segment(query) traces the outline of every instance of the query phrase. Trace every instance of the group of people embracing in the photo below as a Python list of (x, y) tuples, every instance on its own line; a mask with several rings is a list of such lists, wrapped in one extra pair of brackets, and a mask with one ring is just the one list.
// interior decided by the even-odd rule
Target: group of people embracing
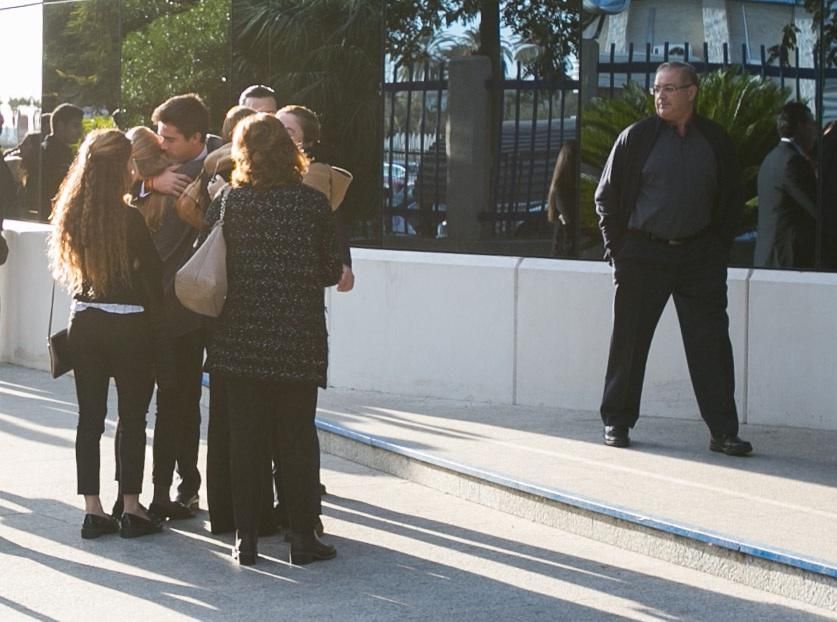
[[(257, 563), (259, 536), (284, 531), (293, 564), (334, 558), (336, 548), (321, 541), (319, 445), (314, 421), (319, 387), (325, 387), (328, 356), (323, 289), (332, 285), (346, 292), (353, 288), (347, 217), (321, 192), (302, 183), (311, 161), (329, 158), (319, 141), (318, 116), (300, 105), (280, 109), (273, 89), (259, 85), (244, 90), (239, 103), (228, 112), (221, 137), (208, 134), (209, 112), (197, 94), (175, 95), (155, 109), (152, 118), (157, 132), (145, 127), (94, 130), (87, 135), (53, 203), (49, 254), (53, 275), (73, 296), (68, 331), (79, 410), (76, 444), (78, 493), (84, 497), (83, 539), (115, 533), (130, 538), (161, 532), (165, 520), (191, 519), (199, 506), (201, 475), (198, 464), (203, 373), (210, 376), (210, 408), (206, 484), (212, 533), (236, 532), (232, 557), (244, 566)], [(227, 251), (228, 295), (218, 319), (203, 317), (181, 306), (174, 292), (174, 277), (222, 214)], [(119, 419), (115, 437), (117, 499), (110, 514), (104, 510), (100, 495), (100, 442), (105, 425), (110, 377), (116, 382)], [(147, 508), (140, 503), (144, 468), (146, 415), (156, 386), (156, 415), (153, 443), (153, 498)], [(172, 499), (175, 469), (180, 479)]]

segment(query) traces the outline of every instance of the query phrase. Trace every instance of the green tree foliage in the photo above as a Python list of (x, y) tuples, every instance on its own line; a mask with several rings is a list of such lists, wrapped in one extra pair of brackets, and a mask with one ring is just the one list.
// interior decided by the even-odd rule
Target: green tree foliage
[(78, 105), (114, 110), (119, 102), (120, 40), (119, 3), (112, 0), (89, 0), (77, 3), (45, 3), (43, 15), (44, 24), (43, 91), (45, 109), (50, 110), (59, 103), (68, 102)]
[(189, 11), (204, 0), (121, 0), (121, 12), (122, 32), (129, 33), (141, 29), (160, 18), (184, 12)]
[(234, 74), (242, 87), (252, 82), (268, 84), (277, 89), (281, 102), (306, 105), (320, 115), (323, 126), (324, 140), (337, 148), (339, 164), (352, 171), (355, 177), (344, 206), (358, 218), (371, 217), (380, 205), (380, 135), (381, 113), (379, 87), (381, 72), (381, 12), (379, 3), (367, 0), (236, 0), (233, 11), (233, 28)]
[[(147, 17), (156, 15), (143, 26), (125, 35), (122, 47), (122, 106), (126, 111), (126, 118), (131, 125), (148, 124), (153, 108), (173, 95), (194, 92), (202, 96), (210, 109), (214, 127), (218, 128), (231, 100), (228, 78), (229, 41), (228, 32), (230, 0), (201, 0), (189, 3), (189, 10), (143, 14)], [(131, 3), (125, 2), (129, 23), (142, 24), (141, 18), (132, 18)], [(145, 0), (139, 0), (134, 4), (136, 8)], [(170, 3), (158, 2), (157, 6)]]
[(571, 0), (543, 0), (539, 2), (521, 2), (490, 0), (389, 0), (386, 4), (386, 16), (387, 50), (391, 57), (403, 62), (420, 62), (426, 60), (424, 42), (430, 40), (439, 30), (458, 22), (468, 24), (478, 21), (480, 25), (478, 53), (498, 60), (502, 50), (499, 25), (500, 18), (519, 41), (537, 46), (539, 53), (532, 60), (530, 70), (547, 77), (567, 70), (569, 57), (577, 55), (580, 33), (580, 21), (579, 3)]
[[(818, 59), (822, 51), (826, 67), (834, 67), (837, 63), (837, 19), (837, 2), (833, 0), (803, 0), (804, 9), (812, 16), (812, 30), (816, 38), (816, 49), (815, 58)], [(790, 66), (790, 60), (791, 52), (797, 49), (797, 35), (801, 32), (798, 26), (792, 22), (783, 27), (780, 42), (770, 48), (768, 62), (772, 63), (777, 59), (782, 66)], [(822, 24), (822, 32), (820, 32), (820, 24)]]
[(111, 111), (120, 106), (120, 62), (122, 38), (161, 18), (190, 10), (202, 0), (86, 0), (82, 2), (44, 2), (44, 106), (49, 110), (61, 101)]

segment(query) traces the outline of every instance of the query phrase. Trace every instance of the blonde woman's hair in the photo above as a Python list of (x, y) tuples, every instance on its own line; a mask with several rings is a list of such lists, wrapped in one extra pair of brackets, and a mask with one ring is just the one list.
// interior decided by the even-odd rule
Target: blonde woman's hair
[(129, 259), (127, 237), (128, 209), (125, 199), (131, 180), (128, 164), (131, 154), (131, 143), (121, 131), (114, 129), (97, 129), (87, 135), (59, 190), (51, 216), (52, 230), (48, 242), (50, 265), (54, 278), (72, 294), (103, 296), (108, 294), (118, 287), (131, 284), (131, 267)]
[(283, 185), (300, 184), (308, 166), (308, 160), (290, 137), (281, 122), (273, 114), (259, 113), (247, 117), (239, 122), (233, 133), (232, 157), (235, 163), (232, 179), (232, 187), (250, 186), (260, 190)]
[[(127, 131), (126, 136), (130, 140), (132, 149), (131, 156), (134, 169), (139, 177), (147, 179), (158, 175), (165, 171), (172, 163), (161, 148), (158, 135), (148, 127), (142, 126), (136, 126)], [(164, 214), (167, 208), (174, 205), (176, 199), (173, 196), (152, 191), (149, 196), (139, 203), (138, 209), (143, 216), (149, 229), (153, 232), (159, 229)]]

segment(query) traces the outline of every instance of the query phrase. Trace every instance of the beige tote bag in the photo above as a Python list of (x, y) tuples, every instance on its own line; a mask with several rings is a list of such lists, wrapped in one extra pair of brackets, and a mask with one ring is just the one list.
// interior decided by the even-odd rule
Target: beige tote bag
[(227, 292), (226, 245), (223, 233), (223, 225), (227, 200), (229, 193), (229, 189), (222, 195), (219, 219), (213, 226), (206, 239), (187, 262), (177, 271), (175, 278), (175, 295), (184, 307), (202, 315), (218, 317), (222, 310)]

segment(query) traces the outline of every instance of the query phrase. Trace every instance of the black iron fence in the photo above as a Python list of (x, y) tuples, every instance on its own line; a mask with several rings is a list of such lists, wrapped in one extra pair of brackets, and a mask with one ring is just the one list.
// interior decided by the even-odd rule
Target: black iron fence
[[(705, 43), (699, 49), (701, 54), (695, 55), (693, 46), (688, 43), (672, 46), (668, 41), (662, 45), (662, 53), (653, 53), (654, 49), (650, 43), (639, 46), (629, 43), (627, 54), (617, 55), (616, 44), (611, 44), (607, 53), (601, 56), (597, 68), (599, 78), (607, 81), (607, 89), (611, 98), (626, 82), (635, 81), (650, 89), (658, 65), (669, 60), (681, 60), (691, 63), (700, 74), (736, 65), (747, 73), (777, 80), (782, 87), (790, 86), (796, 99), (803, 99), (803, 81), (811, 81), (812, 89), (816, 78), (816, 71), (811, 57), (811, 66), (802, 66), (799, 48), (795, 49), (786, 66), (770, 58), (770, 49), (761, 44), (755, 57), (746, 44), (741, 44), (740, 55), (734, 56), (733, 51), (728, 43), (723, 43), (717, 57), (711, 57), (709, 43)], [(837, 72), (832, 69), (826, 74), (830, 77), (837, 77)]]
[[(502, 90), (503, 118), (491, 172), (491, 200), (478, 219), (489, 224), (492, 239), (541, 238), (550, 236), (546, 216), (549, 185), (557, 155), (565, 141), (576, 138), (581, 128), (577, 125), (581, 82), (565, 75), (551, 80), (524, 76), (524, 69), (518, 65), (515, 78), (486, 84), (488, 91)], [(383, 88), (385, 97), (384, 144), (384, 230), (386, 234), (438, 238), (447, 236), (446, 222), (448, 209), (446, 140), (448, 72), (445, 64), (394, 67)], [(684, 60), (693, 64), (700, 74), (736, 65), (749, 74), (776, 81), (783, 87), (790, 87), (793, 98), (814, 101), (818, 70), (813, 66), (813, 58), (802, 61), (798, 48), (791, 54), (787, 64), (772, 62), (768, 48), (760, 46), (754, 55), (745, 44), (739, 49), (726, 44), (715, 48), (705, 43), (697, 50), (688, 43), (676, 46), (666, 43), (661, 47), (628, 45), (626, 52), (618, 55), (615, 44), (598, 56), (597, 68), (582, 68), (597, 73), (597, 95), (614, 97), (629, 81), (651, 87), (658, 64), (670, 60)], [(837, 69), (829, 68), (824, 71), (825, 85), (822, 105), (825, 119), (837, 117), (837, 80)]]
[[(499, 133), (490, 183), (493, 200), (480, 215), (480, 220), (494, 223), (492, 229), (494, 238), (547, 237), (546, 200), (553, 168), (563, 142), (576, 136), (575, 116), (577, 112), (579, 82), (565, 77), (551, 80), (524, 78), (522, 67), (518, 66), (516, 78), (485, 86), (490, 90), (499, 88), (502, 92), (503, 122)], [(384, 84), (385, 105), (384, 186), (384, 231), (389, 234), (441, 238), (447, 236), (447, 151), (446, 138), (448, 73), (445, 65), (425, 65), (418, 67), (394, 67), (389, 81)]]

